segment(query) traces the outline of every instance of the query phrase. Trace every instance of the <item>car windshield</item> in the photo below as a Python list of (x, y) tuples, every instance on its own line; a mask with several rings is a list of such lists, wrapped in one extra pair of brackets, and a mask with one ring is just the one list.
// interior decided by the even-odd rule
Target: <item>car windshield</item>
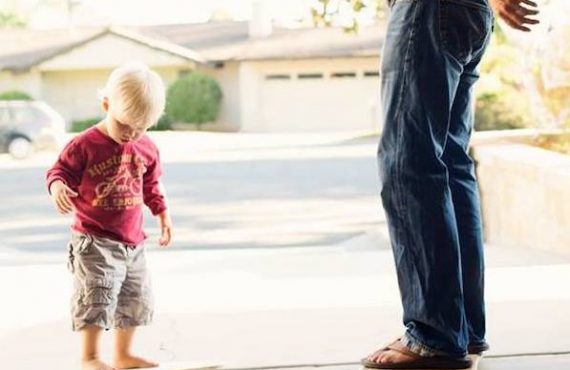
[(14, 122), (18, 125), (22, 124), (37, 123), (44, 120), (44, 117), (38, 109), (34, 107), (30, 106), (25, 107), (15, 107), (12, 109), (13, 117)]
[(7, 126), (10, 122), (10, 118), (9, 111), (7, 107), (0, 107), (0, 126)]

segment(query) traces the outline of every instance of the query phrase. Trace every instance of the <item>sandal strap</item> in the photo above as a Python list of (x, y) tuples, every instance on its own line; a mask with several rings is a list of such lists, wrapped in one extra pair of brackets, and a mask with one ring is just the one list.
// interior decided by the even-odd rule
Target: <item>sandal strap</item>
[(386, 349), (401, 353), (402, 354), (406, 355), (415, 359), (420, 359), (424, 357), (412, 351), (406, 347), (402, 344), (401, 343), (399, 339), (390, 344), (390, 345), (386, 346)]

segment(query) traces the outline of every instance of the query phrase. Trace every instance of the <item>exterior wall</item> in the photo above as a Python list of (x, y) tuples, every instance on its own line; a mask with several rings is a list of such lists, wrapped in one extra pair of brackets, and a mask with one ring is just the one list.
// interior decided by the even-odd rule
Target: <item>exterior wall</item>
[[(364, 77), (363, 72), (378, 72), (378, 58), (347, 58), (341, 59), (288, 60), (239, 62), (226, 62), (222, 68), (199, 66), (200, 70), (216, 79), (221, 86), (224, 96), (219, 117), (215, 124), (204, 126), (205, 130), (278, 132), (283, 131), (378, 131), (378, 76)], [(103, 87), (110, 70), (128, 59), (140, 59), (159, 72), (168, 86), (177, 79), (182, 72), (191, 70), (196, 67), (193, 63), (115, 36), (109, 35), (46, 62), (31, 72), (16, 76), (3, 72), (0, 76), (0, 87), (9, 86), (23, 90), (53, 106), (68, 121), (98, 117), (102, 115), (96, 91)], [(357, 78), (332, 78), (331, 74), (337, 72), (356, 72)], [(305, 73), (323, 73), (323, 79), (300, 79), (298, 75)], [(288, 80), (267, 80), (267, 76), (273, 74), (287, 74), (292, 77)]]
[[(378, 121), (379, 76), (364, 76), (365, 72), (378, 72), (379, 58), (341, 58), (331, 59), (259, 61), (243, 62), (239, 69), (241, 105), (241, 117), (242, 131), (269, 131), (273, 132), (284, 131), (300, 132), (309, 131), (379, 131)], [(334, 78), (333, 73), (356, 73), (356, 77)], [(322, 74), (324, 78), (300, 78), (299, 74)], [(289, 75), (290, 79), (267, 79), (277, 75)]]
[[(41, 73), (43, 82), (42, 87), (41, 98), (62, 114), (68, 123), (74, 120), (78, 120), (99, 117), (103, 116), (98, 97), (98, 90), (104, 86), (111, 69), (100, 69), (96, 70), (49, 71)], [(167, 85), (176, 79), (178, 75), (178, 68), (173, 67), (154, 68), (161, 76)]]
[(82, 46), (60, 55), (41, 64), (40, 69), (44, 71), (78, 70), (99, 69), (111, 69), (128, 61), (135, 60), (140, 60), (152, 67), (177, 66), (186, 65), (190, 68), (194, 68), (195, 64), (185, 59), (160, 50), (154, 49), (136, 42), (114, 35), (110, 34), (94, 40)]
[(16, 74), (8, 71), (4, 71), (0, 72), (0, 93), (7, 91), (18, 90), (26, 93), (37, 99), (41, 97), (41, 74), (36, 70), (32, 70), (28, 72)]
[(199, 70), (215, 79), (219, 84), (223, 93), (223, 98), (221, 104), (219, 116), (217, 122), (213, 125), (205, 126), (204, 129), (208, 129), (226, 131), (239, 131), (241, 127), (240, 96), (239, 63), (235, 62), (226, 62), (222, 68), (216, 68), (200, 67)]
[(570, 157), (531, 146), (518, 144), (475, 145), (475, 157), (478, 164), (477, 170), (482, 203), (485, 237), (487, 243), (507, 246), (537, 248), (570, 254), (570, 180)]
[(161, 75), (167, 86), (177, 79), (180, 71), (193, 69), (197, 66), (192, 62), (180, 57), (138, 43), (115, 35), (109, 34), (47, 61), (30, 71), (22, 74), (14, 75), (9, 72), (0, 72), (0, 91), (17, 89), (27, 92), (35, 98), (45, 101), (62, 114), (69, 124), (74, 120), (99, 117), (103, 115), (98, 98), (98, 90), (103, 87), (110, 72), (114, 68), (130, 60), (139, 60), (147, 64)]

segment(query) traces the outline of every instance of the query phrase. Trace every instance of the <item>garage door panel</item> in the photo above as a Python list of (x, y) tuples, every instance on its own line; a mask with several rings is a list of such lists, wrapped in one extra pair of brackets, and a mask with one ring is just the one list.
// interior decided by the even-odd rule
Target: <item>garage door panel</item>
[(378, 78), (339, 78), (337, 79), (265, 80), (262, 85), (261, 94), (261, 110), (263, 114), (264, 127), (269, 131), (341, 131), (372, 130), (375, 125), (375, 107), (378, 96)]

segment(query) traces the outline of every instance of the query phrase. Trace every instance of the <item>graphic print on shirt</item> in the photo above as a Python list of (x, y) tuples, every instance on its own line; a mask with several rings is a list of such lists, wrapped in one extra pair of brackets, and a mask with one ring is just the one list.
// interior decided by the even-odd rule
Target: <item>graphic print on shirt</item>
[(128, 209), (143, 204), (142, 185), (143, 174), (146, 172), (146, 166), (143, 158), (139, 156), (131, 154), (115, 155), (106, 160), (96, 164), (88, 169), (88, 174), (98, 182), (94, 189), (94, 197), (92, 202), (92, 206), (98, 208), (115, 211)]

